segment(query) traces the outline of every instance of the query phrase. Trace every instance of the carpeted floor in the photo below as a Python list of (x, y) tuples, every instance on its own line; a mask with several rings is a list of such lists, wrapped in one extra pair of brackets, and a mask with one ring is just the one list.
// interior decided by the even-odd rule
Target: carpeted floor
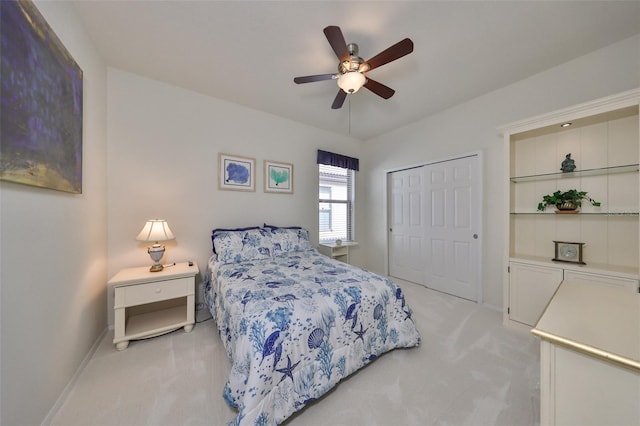
[[(341, 383), (325, 397), (296, 414), (285, 423), (289, 426), (318, 425), (539, 425), (539, 343), (534, 336), (504, 328), (501, 323), (501, 313), (465, 300), (436, 292), (414, 284), (400, 282), (423, 340), (422, 347), (388, 353)], [(222, 391), (230, 366), (213, 321), (198, 323), (191, 333), (180, 331), (151, 339), (132, 342), (126, 351), (117, 352), (112, 344), (112, 332), (107, 334), (51, 422), (56, 425), (222, 425), (235, 418), (235, 412), (222, 400)]]

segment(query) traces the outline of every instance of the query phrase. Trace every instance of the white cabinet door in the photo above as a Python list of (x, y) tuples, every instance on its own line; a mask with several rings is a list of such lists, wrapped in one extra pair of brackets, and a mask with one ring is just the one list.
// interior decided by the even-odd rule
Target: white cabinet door
[(626, 289), (632, 292), (638, 292), (638, 280), (610, 276), (569, 270), (564, 270), (564, 279), (574, 281), (585, 281), (591, 283)]
[(627, 425), (640, 425), (640, 373), (605, 360), (579, 352), (541, 340), (541, 402), (540, 425), (579, 425), (584, 426)]
[(546, 267), (528, 264), (514, 262), (510, 262), (509, 312), (509, 319), (515, 321), (534, 327), (542, 313), (563, 279), (563, 272), (562, 268)]

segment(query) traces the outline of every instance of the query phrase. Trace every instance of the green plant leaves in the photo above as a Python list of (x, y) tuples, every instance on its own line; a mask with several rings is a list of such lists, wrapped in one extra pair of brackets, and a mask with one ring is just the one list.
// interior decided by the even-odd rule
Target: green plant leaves
[(589, 202), (594, 206), (599, 206), (602, 204), (594, 200), (587, 196), (587, 192), (574, 189), (571, 189), (563, 192), (559, 190), (550, 195), (544, 195), (541, 202), (538, 205), (537, 210), (544, 211), (549, 206), (557, 206), (567, 201), (572, 201), (579, 207), (581, 207), (583, 199)]

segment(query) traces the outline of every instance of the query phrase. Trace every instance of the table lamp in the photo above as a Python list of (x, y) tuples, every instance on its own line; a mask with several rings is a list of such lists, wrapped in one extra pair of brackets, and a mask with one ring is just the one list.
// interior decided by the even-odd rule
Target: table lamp
[(150, 272), (158, 272), (163, 270), (163, 266), (160, 262), (165, 252), (165, 247), (159, 244), (160, 241), (166, 241), (176, 239), (165, 220), (157, 219), (148, 220), (136, 238), (136, 240), (140, 241), (155, 242), (152, 246), (148, 248), (148, 252), (151, 258), (154, 262), (150, 269)]

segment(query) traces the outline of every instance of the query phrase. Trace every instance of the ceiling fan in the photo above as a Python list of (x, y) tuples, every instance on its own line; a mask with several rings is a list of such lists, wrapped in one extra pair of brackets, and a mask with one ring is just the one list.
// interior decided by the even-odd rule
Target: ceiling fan
[(338, 26), (327, 26), (324, 30), (324, 34), (339, 60), (338, 73), (295, 77), (294, 82), (298, 84), (327, 80), (338, 80), (339, 90), (332, 105), (332, 110), (341, 108), (348, 94), (357, 92), (363, 86), (384, 99), (389, 99), (396, 91), (366, 76), (369, 71), (407, 55), (413, 51), (413, 42), (407, 37), (366, 61), (358, 56), (358, 45), (354, 43), (347, 44), (341, 30)]

